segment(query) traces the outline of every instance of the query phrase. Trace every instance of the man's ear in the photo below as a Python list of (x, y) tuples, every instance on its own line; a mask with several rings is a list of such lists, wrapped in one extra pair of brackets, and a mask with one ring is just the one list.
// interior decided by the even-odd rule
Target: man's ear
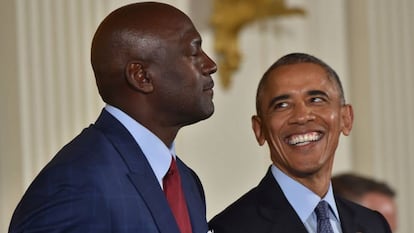
[(351, 105), (347, 104), (348, 105), (343, 106), (342, 112), (342, 116), (343, 126), (342, 133), (346, 136), (348, 136), (350, 134), (353, 124), (354, 115), (353, 113), (353, 109)]
[(252, 124), (252, 128), (255, 135), (257, 141), (260, 146), (262, 146), (265, 142), (264, 131), (263, 133), (262, 126), (262, 122), (259, 116), (255, 115), (251, 117)]
[(150, 76), (142, 64), (142, 63), (134, 61), (127, 64), (125, 71), (126, 79), (129, 85), (135, 89), (142, 92), (147, 93), (148, 93), (152, 92), (154, 88), (152, 80)]

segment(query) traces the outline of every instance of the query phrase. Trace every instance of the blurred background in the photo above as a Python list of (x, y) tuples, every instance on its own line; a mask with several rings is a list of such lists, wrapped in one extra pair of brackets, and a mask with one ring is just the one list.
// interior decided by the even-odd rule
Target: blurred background
[[(216, 43), (225, 41), (217, 36), (220, 28), (225, 27), (227, 20), (241, 15), (237, 6), (254, 3), (254, 8), (268, 3), (302, 10), (305, 14), (273, 14), (266, 17), (258, 16), (244, 23), (239, 29), (230, 34), (240, 54), (239, 66), (226, 75), (218, 73), (213, 76), (216, 81), (214, 100), (216, 107), (215, 113), (210, 119), (183, 129), (177, 137), (177, 154), (198, 173), (205, 186), (209, 219), (245, 192), (256, 185), (264, 175), (270, 163), (267, 147), (258, 147), (251, 129), (250, 118), (255, 112), (255, 93), (258, 81), (264, 72), (275, 60), (289, 52), (306, 52), (321, 58), (335, 69), (343, 80), (347, 101), (354, 106), (355, 122), (350, 137), (342, 137), (336, 157), (334, 173), (349, 171), (359, 173), (385, 181), (397, 191), (399, 233), (409, 233), (414, 227), (414, 202), (408, 198), (414, 196), (414, 153), (411, 145), (414, 141), (414, 81), (412, 77), (414, 73), (414, 0), (287, 0), (283, 1), (221, 0), (172, 0), (165, 1), (188, 13), (203, 37), (203, 49), (215, 60), (224, 58), (215, 49)], [(0, 5), (0, 68), (2, 75), (0, 82), (0, 232), (6, 232), (13, 211), (25, 190), (36, 175), (58, 150), (84, 128), (95, 120), (103, 105), (96, 89), (89, 59), (90, 45), (93, 34), (98, 24), (109, 12), (122, 5), (137, 1), (113, 0), (1, 0)], [(220, 20), (212, 22), (212, 15), (220, 15)]]

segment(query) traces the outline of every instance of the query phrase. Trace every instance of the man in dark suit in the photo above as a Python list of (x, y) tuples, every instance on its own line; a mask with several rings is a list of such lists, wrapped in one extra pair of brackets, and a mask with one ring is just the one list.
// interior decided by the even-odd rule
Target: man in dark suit
[(252, 117), (252, 127), (259, 145), (267, 142), (273, 163), (259, 185), (248, 192), (212, 219), (209, 224), (214, 233), (283, 233), (332, 232), (353, 233), (357, 232), (374, 233), (383, 233), (390, 232), (389, 226), (381, 214), (337, 197), (333, 193), (331, 183), (331, 176), (335, 152), (341, 134), (348, 135), (351, 131), (353, 120), (352, 106), (345, 102), (343, 88), (338, 76), (332, 68), (316, 57), (301, 53), (293, 53), (282, 57), (267, 70), (260, 81), (257, 92), (256, 101), (257, 115)]
[[(174, 150), (174, 140), (180, 128), (208, 118), (213, 114), (214, 106), (212, 101), (214, 84), (211, 75), (217, 69), (216, 64), (202, 51), (200, 35), (187, 15), (170, 5), (150, 2), (127, 5), (114, 11), (105, 18), (98, 28), (92, 42), (91, 61), (100, 95), (106, 104), (96, 122), (85, 129), (69, 143), (63, 147), (33, 181), (15, 210), (9, 229), (10, 233), (30, 232), (125, 233), (207, 233), (206, 209), (204, 192), (198, 176), (176, 156)], [(182, 187), (183, 194), (170, 204), (166, 189), (165, 178), (169, 174), (179, 175), (175, 181), (176, 187)], [(178, 173), (168, 169), (170, 165), (177, 164)], [(181, 209), (177, 211), (172, 206), (180, 202)], [(186, 222), (185, 227), (180, 222)]]

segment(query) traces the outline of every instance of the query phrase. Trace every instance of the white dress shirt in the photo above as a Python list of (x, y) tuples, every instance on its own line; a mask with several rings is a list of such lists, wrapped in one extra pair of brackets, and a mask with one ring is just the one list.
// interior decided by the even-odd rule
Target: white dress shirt
[(162, 180), (169, 168), (171, 161), (172, 156), (176, 157), (175, 156), (175, 147), (174, 142), (169, 149), (155, 134), (154, 134), (149, 130), (125, 113), (119, 109), (113, 106), (107, 104), (104, 109), (106, 110), (119, 121), (120, 121), (133, 137), (137, 143), (140, 147), (149, 163), (162, 189), (163, 187)]
[(319, 202), (319, 201), (324, 200), (328, 202), (330, 206), (330, 220), (334, 233), (342, 233), (339, 216), (334, 198), (331, 183), (327, 194), (322, 199), (305, 186), (293, 179), (288, 176), (279, 169), (276, 166), (272, 165), (271, 170), (274, 177), (280, 186), (283, 192), (290, 204), (293, 208), (305, 226), (309, 233), (316, 233), (317, 223), (317, 218), (314, 210)]

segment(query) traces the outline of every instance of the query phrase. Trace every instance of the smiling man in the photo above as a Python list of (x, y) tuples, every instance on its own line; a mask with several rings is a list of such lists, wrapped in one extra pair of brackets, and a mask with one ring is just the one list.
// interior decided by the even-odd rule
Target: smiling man
[(352, 128), (353, 118), (352, 106), (346, 103), (341, 82), (335, 71), (323, 61), (311, 55), (300, 53), (293, 53), (282, 57), (265, 72), (259, 84), (256, 99), (256, 105), (257, 115), (252, 117), (252, 127), (259, 145), (267, 143), (273, 163), (259, 185), (251, 190), (210, 221), (210, 228), (216, 233), (282, 233), (314, 233), (353, 233), (357, 232), (374, 233), (391, 232), (387, 223), (382, 215), (378, 213), (335, 196), (332, 190), (331, 177), (335, 154), (341, 134), (348, 136)]

